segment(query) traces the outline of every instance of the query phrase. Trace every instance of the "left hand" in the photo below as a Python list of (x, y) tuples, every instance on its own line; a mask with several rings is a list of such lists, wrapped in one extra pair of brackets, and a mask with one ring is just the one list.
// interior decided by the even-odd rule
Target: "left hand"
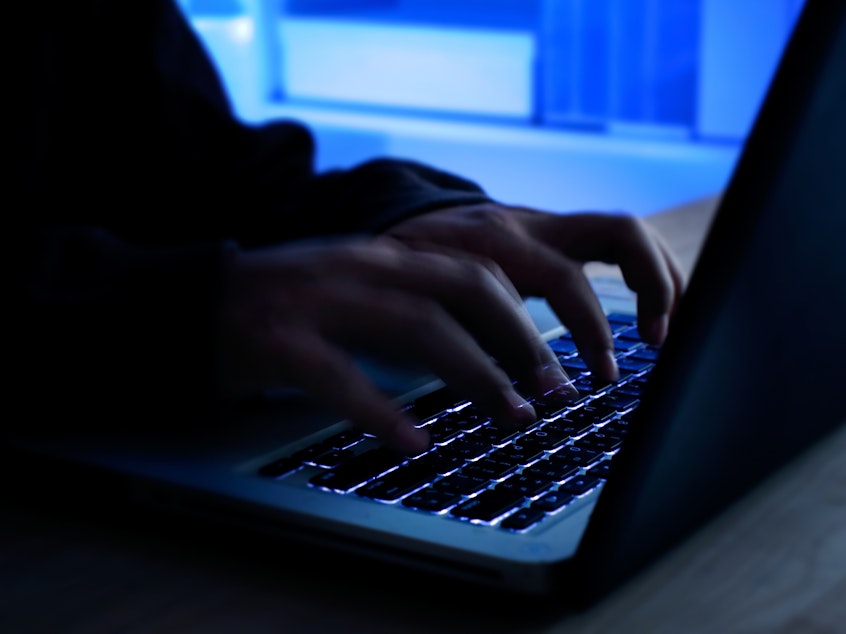
[(502, 269), (522, 295), (545, 298), (562, 323), (569, 329), (587, 365), (596, 376), (613, 381), (618, 375), (611, 332), (600, 303), (583, 271), (585, 262), (596, 261), (619, 265), (625, 282), (637, 295), (637, 308), (640, 333), (647, 343), (661, 344), (666, 336), (668, 321), (683, 290), (684, 277), (672, 253), (655, 231), (638, 218), (627, 214), (597, 213), (556, 214), (492, 203), (440, 210), (408, 219), (390, 228), (386, 233), (414, 248), (425, 250), (462, 252), (493, 261)]

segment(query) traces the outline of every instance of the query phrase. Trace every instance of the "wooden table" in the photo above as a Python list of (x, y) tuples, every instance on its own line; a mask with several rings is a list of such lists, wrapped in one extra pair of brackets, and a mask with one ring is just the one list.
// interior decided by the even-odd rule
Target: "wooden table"
[[(0, 508), (0, 632), (313, 632), (414, 633), (418, 632), (635, 633), (844, 633), (846, 624), (846, 426), (773, 477), (646, 571), (585, 613), (568, 613), (553, 603), (528, 606), (501, 596), (421, 575), (400, 574), (390, 567), (372, 565), (366, 578), (353, 572), (354, 557), (330, 562), (326, 552), (310, 549), (286, 549), (277, 543), (259, 539), (246, 540), (236, 531), (207, 531), (193, 524), (121, 511), (116, 518), (107, 506), (89, 507), (65, 496), (61, 501), (6, 501)], [(691, 267), (715, 203), (712, 198), (653, 216), (650, 221), (663, 232), (685, 267)], [(4, 474), (7, 492), (16, 489), (14, 474)]]

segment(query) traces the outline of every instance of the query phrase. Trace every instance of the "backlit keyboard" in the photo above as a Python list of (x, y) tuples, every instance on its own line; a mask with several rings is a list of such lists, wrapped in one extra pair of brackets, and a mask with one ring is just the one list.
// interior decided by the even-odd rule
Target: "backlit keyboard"
[(594, 382), (568, 333), (548, 342), (579, 392), (579, 396), (565, 400), (556, 394), (530, 400), (539, 418), (531, 425), (519, 428), (498, 427), (470, 402), (462, 401), (445, 387), (405, 406), (433, 438), (430, 450), (412, 458), (387, 449), (372, 435), (350, 428), (264, 466), (258, 472), (263, 477), (282, 479), (305, 468), (310, 474), (307, 485), (335, 494), (354, 495), (384, 503), (399, 505), (410, 511), (436, 514), (452, 520), (473, 522), (518, 532), (528, 530), (600, 487), (607, 477), (613, 459), (626, 437), (632, 413), (639, 403), (641, 391), (656, 360), (659, 349), (641, 342), (633, 315), (609, 314), (621, 378), (611, 384)]

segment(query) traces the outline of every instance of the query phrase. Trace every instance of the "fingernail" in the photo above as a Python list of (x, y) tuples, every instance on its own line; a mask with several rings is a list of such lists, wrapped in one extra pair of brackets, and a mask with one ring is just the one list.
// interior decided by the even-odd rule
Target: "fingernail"
[(541, 366), (536, 373), (540, 394), (548, 394), (553, 392), (565, 396), (578, 394), (578, 390), (575, 388), (567, 375), (559, 365), (553, 364)]
[(506, 398), (509, 408), (509, 417), (514, 421), (518, 423), (527, 423), (534, 422), (537, 418), (534, 408), (516, 392), (512, 391), (506, 393)]

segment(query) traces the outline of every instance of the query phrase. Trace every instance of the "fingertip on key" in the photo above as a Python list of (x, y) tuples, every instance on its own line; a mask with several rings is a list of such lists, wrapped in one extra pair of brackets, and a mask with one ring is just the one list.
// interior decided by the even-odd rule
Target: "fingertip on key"
[(391, 440), (394, 447), (398, 450), (408, 455), (413, 456), (425, 452), (429, 447), (431, 443), (431, 439), (428, 432), (424, 429), (416, 427), (411, 424), (404, 424), (404, 422), (395, 426)]
[(505, 394), (508, 407), (508, 418), (515, 424), (528, 424), (534, 422), (537, 418), (536, 413), (532, 405), (519, 395), (517, 392), (512, 391)]
[(616, 381), (619, 377), (619, 370), (613, 349), (605, 349), (600, 357), (601, 370), (602, 374), (602, 378), (609, 380)]
[(644, 335), (648, 342), (654, 345), (661, 345), (666, 338), (669, 325), (669, 316), (665, 313), (656, 318), (650, 320), (647, 327), (647, 331)]

